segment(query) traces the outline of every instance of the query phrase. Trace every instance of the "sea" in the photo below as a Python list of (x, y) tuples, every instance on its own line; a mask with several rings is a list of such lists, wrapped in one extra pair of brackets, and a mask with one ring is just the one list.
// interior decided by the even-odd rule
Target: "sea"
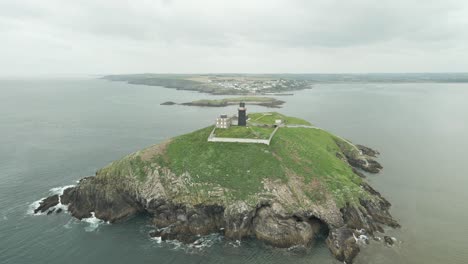
[[(254, 240), (230, 241), (219, 235), (202, 236), (195, 245), (183, 245), (176, 241), (162, 242), (147, 235), (153, 228), (147, 215), (141, 215), (122, 223), (110, 224), (91, 217), (80, 222), (66, 213), (46, 215), (32, 215), (32, 208), (40, 199), (54, 193), (60, 193), (65, 186), (74, 185), (80, 178), (92, 175), (101, 167), (132, 152), (172, 137), (211, 125), (219, 114), (236, 112), (236, 107), (210, 108), (175, 105), (171, 106), (159, 105), (167, 100), (181, 103), (199, 99), (226, 97), (152, 86), (132, 85), (122, 82), (114, 82), (92, 77), (73, 78), (9, 79), (0, 80), (0, 264), (46, 263), (50, 264), (75, 263), (165, 263), (169, 264), (204, 263), (340, 263), (332, 257), (323, 241), (319, 241), (311, 248), (276, 249)], [(384, 167), (381, 173), (367, 176), (368, 181), (392, 203), (391, 213), (401, 224), (401, 229), (387, 229), (386, 234), (396, 239), (393, 247), (372, 239), (370, 245), (364, 245), (355, 263), (435, 263), (467, 264), (468, 257), (468, 83), (348, 83), (316, 84), (310, 89), (294, 92), (293, 96), (276, 96), (286, 102), (283, 108), (277, 110), (285, 114), (303, 118), (320, 127), (357, 143), (377, 149), (381, 154), (378, 160)], [(248, 106), (248, 111), (272, 111), (261, 106)]]

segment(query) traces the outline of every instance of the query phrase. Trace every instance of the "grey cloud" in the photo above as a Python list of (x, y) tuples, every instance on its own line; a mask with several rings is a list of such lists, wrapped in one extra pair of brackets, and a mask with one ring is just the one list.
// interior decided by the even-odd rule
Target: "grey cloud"
[[(432, 59), (435, 63), (445, 57), (459, 57), (460, 52), (466, 51), (468, 37), (465, 29), (468, 25), (468, 4), (462, 0), (433, 1), (401, 0), (388, 1), (360, 0), (349, 1), (331, 0), (308, 1), (304, 0), (263, 0), (253, 1), (243, 0), (231, 1), (205, 0), (193, 1), (185, 0), (94, 1), (90, 0), (74, 1), (53, 0), (47, 1), (20, 0), (0, 2), (1, 56), (7, 59), (0, 63), (0, 67), (8, 70), (7, 64), (15, 63), (20, 70), (25, 64), (30, 71), (42, 61), (57, 61), (73, 65), (73, 71), (84, 72), (88, 70), (127, 71), (217, 71), (239, 71), (252, 70), (253, 63), (259, 71), (321, 71), (318, 65), (301, 63), (305, 57), (337, 63), (342, 60), (339, 56), (351, 57), (372, 54), (376, 61), (369, 61), (368, 72), (379, 58), (386, 58), (388, 54), (398, 55), (404, 60), (404, 54), (416, 54), (422, 51), (434, 54)], [(323, 69), (337, 71), (355, 66), (345, 62), (339, 62), (344, 65), (324, 65)], [(108, 64), (98, 57), (117, 58), (126, 65)], [(65, 68), (58, 63), (42, 68), (48, 72), (52, 72)], [(274, 69), (271, 63), (280, 59), (284, 64)], [(26, 55), (31, 59), (27, 63), (14, 56)], [(101, 64), (93, 68), (85, 64), (95, 61)], [(468, 61), (454, 63), (458, 67), (446, 71), (453, 71)], [(147, 60), (151, 59), (163, 62), (164, 66)], [(427, 70), (426, 63), (419, 68)], [(446, 54), (439, 53), (442, 46)], [(20, 52), (19, 46), (28, 50)], [(66, 57), (54, 59), (53, 55)], [(439, 65), (433, 65), (433, 69), (439, 69)], [(389, 66), (388, 71), (397, 67)]]

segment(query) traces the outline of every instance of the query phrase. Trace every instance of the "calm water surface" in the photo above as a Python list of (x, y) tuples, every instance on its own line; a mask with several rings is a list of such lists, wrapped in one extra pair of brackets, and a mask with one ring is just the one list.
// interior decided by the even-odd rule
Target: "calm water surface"
[[(28, 213), (31, 203), (49, 194), (50, 188), (73, 184), (83, 176), (93, 175), (96, 170), (110, 162), (132, 152), (170, 137), (210, 125), (214, 117), (221, 112), (234, 112), (235, 108), (201, 108), (181, 106), (159, 106), (162, 101), (184, 102), (213, 96), (158, 87), (139, 86), (93, 79), (42, 80), (0, 81), (0, 263), (269, 263), (337, 263), (330, 255), (325, 245), (319, 244), (313, 249), (301, 252), (273, 249), (255, 241), (244, 241), (239, 245), (215, 236), (206, 239), (205, 248), (199, 249), (151, 240), (147, 235), (151, 228), (148, 218), (141, 216), (121, 224), (94, 224), (71, 219), (69, 215), (33, 216)], [(363, 249), (355, 263), (468, 263), (468, 141), (468, 84), (335, 84), (321, 85), (280, 99), (288, 101), (281, 112), (299, 117), (356, 142), (376, 148), (382, 153), (379, 160), (384, 166), (383, 173), (369, 176), (369, 182), (394, 204), (391, 211), (404, 227), (387, 232), (398, 239), (397, 245), (391, 248), (375, 242)], [(249, 107), (249, 111), (266, 111), (260, 107)]]

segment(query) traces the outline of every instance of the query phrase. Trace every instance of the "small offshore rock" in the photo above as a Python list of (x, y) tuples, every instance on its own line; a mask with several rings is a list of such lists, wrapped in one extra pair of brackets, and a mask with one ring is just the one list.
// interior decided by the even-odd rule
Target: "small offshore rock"
[(47, 212), (47, 216), (48, 215), (52, 214), (55, 210), (57, 208), (53, 208)]
[(388, 236), (384, 236), (384, 240), (387, 245), (390, 246), (394, 245), (394, 239), (392, 237)]
[(159, 105), (175, 105), (176, 103), (172, 101), (166, 101), (168, 102), (164, 102)]
[(58, 214), (62, 212), (63, 211), (62, 208), (58, 208), (56, 212), (56, 214)]

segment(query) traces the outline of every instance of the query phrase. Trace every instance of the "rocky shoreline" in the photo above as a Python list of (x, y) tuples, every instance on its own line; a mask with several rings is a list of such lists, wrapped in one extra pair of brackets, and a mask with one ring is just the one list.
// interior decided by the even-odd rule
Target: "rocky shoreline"
[[(67, 205), (71, 215), (79, 219), (87, 218), (93, 216), (111, 223), (123, 221), (139, 213), (148, 213), (157, 229), (149, 235), (166, 240), (178, 240), (185, 243), (192, 243), (200, 236), (216, 233), (222, 234), (228, 239), (239, 240), (252, 237), (276, 247), (288, 248), (294, 246), (311, 247), (318, 237), (327, 237), (326, 244), (335, 258), (350, 264), (360, 250), (359, 239), (376, 236), (376, 233), (384, 233), (384, 225), (395, 228), (400, 226), (389, 213), (390, 203), (364, 181), (361, 185), (362, 190), (367, 195), (356, 203), (348, 204), (340, 209), (333, 203), (328, 201), (324, 204), (310, 205), (307, 209), (303, 207), (291, 208), (286, 206), (287, 192), (282, 192), (283, 185), (272, 186), (271, 198), (262, 198), (260, 202), (252, 206), (243, 201), (228, 203), (222, 201), (196, 204), (176, 198), (183, 190), (184, 186), (178, 182), (184, 176), (177, 176), (167, 168), (158, 166), (157, 170), (149, 171), (146, 181), (140, 183), (133, 177), (124, 177), (117, 180), (111, 177), (93, 176), (81, 179), (76, 186), (65, 189), (62, 195), (55, 195), (45, 198), (34, 211), (34, 213), (53, 213), (57, 204)], [(363, 146), (358, 146), (364, 156), (358, 158), (345, 155), (344, 159), (356, 170), (362, 170), (372, 173), (378, 173), (383, 167), (373, 159), (379, 152)], [(171, 188), (165, 188), (163, 182), (172, 181)]]

